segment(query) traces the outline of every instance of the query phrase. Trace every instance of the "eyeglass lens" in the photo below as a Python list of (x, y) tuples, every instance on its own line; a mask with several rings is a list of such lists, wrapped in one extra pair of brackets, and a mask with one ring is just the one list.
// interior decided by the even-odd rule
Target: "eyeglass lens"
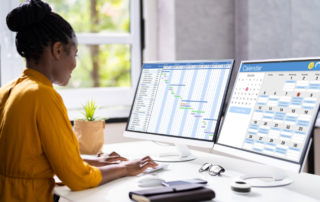
[(206, 163), (200, 168), (199, 172), (202, 172), (208, 170), (209, 168), (212, 164)]
[(213, 165), (214, 166), (210, 167), (209, 172), (210, 175), (215, 175), (213, 176), (217, 175), (221, 175), (219, 174), (225, 171), (224, 170), (221, 166)]

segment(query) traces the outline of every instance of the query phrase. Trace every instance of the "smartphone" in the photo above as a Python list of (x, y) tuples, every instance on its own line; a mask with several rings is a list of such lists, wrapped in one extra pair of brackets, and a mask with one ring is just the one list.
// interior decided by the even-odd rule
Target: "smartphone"
[(207, 184), (207, 181), (203, 180), (199, 178), (194, 179), (179, 181), (174, 181), (162, 182), (162, 185), (169, 187), (169, 186), (173, 186), (187, 184)]

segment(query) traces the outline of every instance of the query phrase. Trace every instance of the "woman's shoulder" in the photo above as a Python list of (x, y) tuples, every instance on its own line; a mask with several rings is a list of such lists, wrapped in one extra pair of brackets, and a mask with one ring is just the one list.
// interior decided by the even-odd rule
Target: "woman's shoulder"
[(35, 97), (39, 97), (42, 99), (53, 99), (51, 98), (57, 99), (61, 99), (61, 97), (57, 91), (51, 86), (46, 85), (40, 82), (28, 81), (24, 82), (21, 83), (21, 88), (19, 89), (23, 90), (26, 95), (35, 96)]

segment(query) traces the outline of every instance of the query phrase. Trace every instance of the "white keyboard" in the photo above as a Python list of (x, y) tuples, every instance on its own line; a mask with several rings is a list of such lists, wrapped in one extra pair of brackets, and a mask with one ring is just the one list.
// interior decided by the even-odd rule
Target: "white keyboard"
[(155, 169), (151, 168), (150, 167), (146, 169), (143, 173), (150, 173), (158, 170), (167, 168), (169, 165), (170, 164), (158, 164), (158, 165)]

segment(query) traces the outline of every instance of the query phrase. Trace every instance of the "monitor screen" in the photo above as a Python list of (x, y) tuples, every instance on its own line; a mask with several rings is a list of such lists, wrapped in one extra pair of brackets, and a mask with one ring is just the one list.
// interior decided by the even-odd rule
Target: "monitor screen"
[(257, 63), (243, 62), (240, 68), (228, 105), (224, 121), (219, 133), (217, 143), (231, 147), (236, 148), (279, 159), (294, 162), (299, 162), (302, 155), (307, 147), (310, 134), (314, 124), (317, 115), (320, 95), (320, 60), (316, 61), (303, 61), (283, 61), (263, 62)]
[(232, 70), (234, 60), (224, 60), (222, 61), (200, 61), (145, 63), (142, 70), (136, 93), (130, 114), (127, 130), (130, 131), (149, 133), (155, 135), (162, 135), (213, 141), (220, 118)]

